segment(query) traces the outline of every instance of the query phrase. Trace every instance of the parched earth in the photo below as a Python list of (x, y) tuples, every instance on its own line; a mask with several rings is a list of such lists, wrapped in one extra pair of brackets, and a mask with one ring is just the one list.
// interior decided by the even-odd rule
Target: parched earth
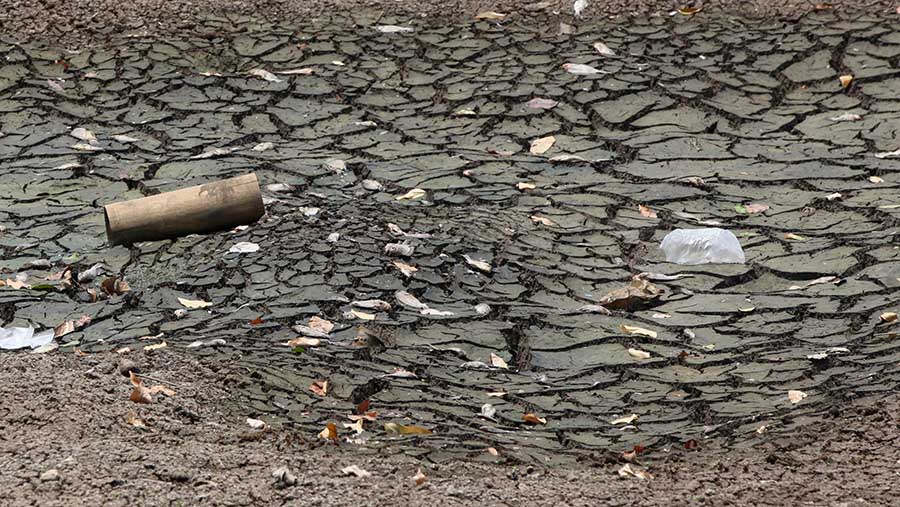
[[(607, 451), (706, 445), (742, 448), (793, 435), (832, 418), (850, 404), (868, 405), (896, 390), (900, 369), (895, 327), (880, 316), (897, 309), (900, 261), (897, 243), (900, 130), (900, 22), (875, 16), (819, 12), (795, 22), (683, 16), (634, 19), (627, 24), (591, 22), (562, 35), (559, 26), (526, 21), (415, 25), (413, 32), (382, 33), (398, 20), (359, 12), (319, 24), (275, 26), (245, 17), (211, 17), (191, 35), (165, 39), (141, 32), (115, 34), (108, 44), (72, 51), (37, 42), (0, 42), (0, 192), (4, 280), (0, 298), (3, 326), (53, 327), (88, 314), (90, 324), (59, 339), (60, 349), (99, 353), (166, 342), (169, 349), (234, 366), (222, 381), (247, 399), (247, 413), (281, 429), (314, 436), (330, 422), (341, 424), (364, 399), (380, 415), (353, 444), (382, 455), (402, 454), (438, 464), (461, 459), (495, 461), (488, 446), (513, 463), (572, 464)], [(106, 246), (102, 205), (254, 171), (263, 183), (267, 216), (247, 229), (125, 247)], [(735, 232), (747, 254), (747, 264), (686, 266), (667, 263), (658, 243), (671, 229), (720, 226)], [(584, 310), (644, 271), (664, 293), (644, 306), (603, 313)], [(321, 346), (284, 346), (312, 316), (336, 324)], [(432, 429), (430, 436), (399, 439), (382, 428), (387, 421)], [(54, 279), (68, 265), (74, 278), (101, 262), (107, 275), (71, 285)], [(107, 297), (99, 284), (109, 274), (127, 280), (132, 292)], [(179, 298), (213, 303), (181, 316)], [(591, 64), (598, 74), (573, 75), (562, 64)], [(260, 245), (255, 253), (230, 252), (238, 241)], [(413, 252), (390, 257), (385, 246), (406, 244)], [(360, 308), (359, 301), (384, 300), (391, 309)], [(309, 388), (323, 378), (330, 385), (324, 398)], [(545, 425), (522, 421), (528, 412), (547, 420)], [(599, 55), (596, 42), (604, 42), (616, 55)], [(545, 152), (531, 143), (553, 136)], [(794, 404), (787, 391), (806, 394)], [(631, 334), (622, 326), (651, 331)]]

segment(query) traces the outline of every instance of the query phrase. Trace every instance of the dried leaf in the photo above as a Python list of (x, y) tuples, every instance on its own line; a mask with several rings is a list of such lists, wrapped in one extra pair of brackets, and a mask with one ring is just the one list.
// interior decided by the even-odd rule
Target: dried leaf
[(308, 323), (310, 328), (321, 332), (326, 334), (331, 332), (335, 327), (333, 323), (327, 320), (321, 318), (317, 316), (314, 316), (309, 319)]
[(260, 250), (260, 246), (258, 244), (250, 242), (238, 242), (229, 248), (229, 253), (236, 253), (240, 254), (256, 252)]
[(664, 292), (648, 281), (647, 274), (642, 273), (632, 277), (631, 281), (628, 286), (621, 287), (610, 292), (601, 297), (598, 302), (600, 306), (615, 310), (632, 310), (659, 297)]
[(499, 456), (499, 452), (493, 447), (489, 447), (484, 450), (493, 456)]
[(892, 323), (897, 321), (898, 319), (898, 314), (894, 312), (885, 312), (880, 315), (880, 320), (886, 323)]
[(480, 20), (499, 21), (504, 19), (508, 15), (492, 11), (485, 11), (478, 13), (475, 17), (475, 19)]
[(406, 291), (401, 290), (395, 293), (395, 298), (401, 305), (410, 309), (417, 310), (422, 310), (428, 308), (427, 304), (423, 303), (419, 300), (413, 295)]
[(372, 321), (376, 319), (376, 315), (360, 311), (353, 309), (351, 309), (348, 313), (351, 317), (360, 319), (361, 320)]
[(528, 423), (537, 425), (538, 424), (546, 424), (546, 419), (538, 416), (533, 413), (527, 413), (522, 416), (523, 421)]
[(339, 440), (337, 427), (335, 423), (331, 422), (328, 422), (325, 428), (317, 435), (321, 438), (327, 439), (333, 441), (336, 445)]
[(148, 404), (152, 402), (152, 396), (148, 389), (144, 387), (141, 380), (137, 377), (133, 371), (129, 372), (131, 381), (134, 387), (129, 399), (133, 402), (138, 403)]
[(830, 121), (838, 122), (855, 121), (859, 121), (863, 119), (862, 115), (851, 113), (844, 113), (834, 117), (829, 118)]
[(549, 218), (532, 215), (530, 218), (533, 223), (540, 224), (547, 226), (557, 226), (557, 224)]
[(77, 128), (73, 129), (70, 133), (71, 136), (82, 141), (87, 142), (92, 145), (98, 145), (98, 140), (94, 133), (87, 129), (80, 127)]
[(129, 411), (125, 419), (127, 424), (135, 427), (142, 428), (146, 428), (146, 425), (144, 423), (137, 415), (134, 411)]
[(645, 217), (654, 219), (657, 218), (657, 213), (650, 209), (650, 208), (643, 205), (638, 206), (640, 214)]
[(648, 359), (651, 357), (651, 353), (639, 349), (629, 348), (628, 350), (628, 354), (633, 357), (640, 360)]
[(630, 464), (624, 464), (618, 471), (619, 476), (624, 477), (634, 477), (643, 480), (647, 480), (652, 479), (652, 475), (645, 470), (639, 467), (633, 466)]
[(596, 42), (593, 46), (598, 52), (600, 54), (604, 56), (609, 56), (611, 57), (616, 55), (614, 51), (605, 44), (601, 42)]
[(393, 265), (400, 270), (403, 275), (407, 277), (411, 277), (414, 273), (418, 271), (418, 268), (409, 264), (404, 263), (399, 261), (393, 261)]
[(356, 465), (352, 465), (347, 467), (342, 468), (342, 473), (346, 475), (354, 475), (358, 478), (364, 478), (371, 477), (372, 474)]
[(294, 69), (282, 71), (276, 71), (275, 74), (288, 75), (310, 75), (314, 73), (314, 69), (310, 68), (297, 68), (299, 69)]
[(605, 74), (610, 73), (596, 68), (589, 65), (573, 63), (566, 63), (562, 65), (563, 69), (569, 73), (575, 75), (586, 75)]
[(164, 341), (161, 342), (156, 344), (146, 346), (142, 347), (145, 352), (150, 352), (161, 349), (167, 347), (167, 343)]
[(169, 388), (162, 385), (155, 385), (148, 389), (150, 394), (156, 394), (161, 393), (167, 396), (171, 397), (176, 395), (175, 391)]
[(310, 391), (317, 395), (322, 397), (326, 396), (328, 388), (328, 381), (324, 379), (318, 380), (313, 381), (310, 387)]
[[(355, 416), (356, 418), (354, 423), (343, 423), (343, 426), (347, 429), (351, 429), (358, 435), (366, 431), (363, 426), (363, 422), (365, 419), (361, 416)], [(351, 415), (351, 420), (353, 417)]]
[(797, 390), (788, 390), (788, 398), (792, 404), (798, 403), (809, 395), (805, 394), (807, 393)]
[(852, 83), (854, 79), (854, 75), (843, 75), (839, 77), (839, 80), (842, 88), (849, 88)]
[(265, 80), (271, 82), (281, 82), (282, 80), (272, 73), (266, 70), (257, 68), (249, 71), (248, 74)]
[(398, 434), (402, 435), (419, 434), (425, 435), (432, 434), (432, 430), (417, 426), (411, 425), (403, 425), (395, 423), (385, 423), (384, 427), (386, 432), (390, 434)]
[(496, 413), (496, 409), (493, 405), (489, 404), (485, 404), (481, 406), (480, 416), (484, 417), (488, 419), (494, 419)]
[(370, 309), (380, 311), (389, 312), (392, 307), (388, 302), (382, 300), (374, 299), (368, 300), (360, 300), (350, 302), (351, 306), (367, 309)]
[(262, 316), (250, 320), (249, 324), (253, 326), (260, 325), (264, 324), (264, 320)]
[(191, 300), (178, 297), (178, 302), (187, 308), (192, 309), (196, 309), (209, 307), (213, 305), (213, 303), (200, 300)]
[(383, 375), (384, 377), (405, 378), (418, 378), (415, 373), (405, 369), (401, 368), (395, 368), (391, 373)]
[(469, 265), (483, 272), (488, 273), (492, 272), (492, 266), (484, 260), (477, 260), (467, 255), (463, 255), (464, 258)]
[(763, 212), (771, 208), (765, 204), (749, 204), (745, 205), (737, 204), (734, 208), (737, 213), (744, 214), (755, 214)]
[(250, 428), (262, 430), (268, 427), (267, 423), (259, 419), (247, 418), (246, 421)]
[(411, 27), (392, 25), (382, 25), (374, 27), (376, 28), (374, 29), (382, 33), (410, 33), (415, 31), (415, 29)]
[(631, 424), (640, 417), (636, 414), (631, 414), (631, 415), (619, 418), (614, 420), (609, 423), (613, 425), (626, 424)]
[(520, 190), (532, 190), (536, 188), (536, 185), (532, 183), (526, 182), (520, 182), (515, 186)]
[(491, 365), (495, 367), (504, 369), (508, 369), (508, 365), (506, 361), (498, 355), (491, 353), (490, 357), (491, 359)]
[(530, 108), (539, 109), (551, 109), (557, 106), (560, 103), (554, 100), (536, 97), (527, 102), (525, 105)]
[(695, 15), (701, 11), (703, 7), (682, 7), (677, 9), (677, 12), (682, 15), (689, 16)]
[(884, 179), (878, 176), (870, 176), (868, 179), (869, 182), (876, 184), (884, 183), (885, 181)]
[(545, 153), (552, 147), (556, 140), (557, 139), (553, 136), (542, 137), (531, 142), (530, 149), (530, 153), (534, 155), (540, 155)]
[(805, 241), (806, 239), (805, 237), (792, 233), (786, 233), (783, 237), (787, 240), (798, 241)]
[(413, 200), (418, 199), (426, 195), (427, 192), (424, 190), (419, 188), (415, 188), (410, 190), (406, 193), (402, 195), (395, 198), (397, 200)]
[(412, 482), (417, 486), (421, 486), (427, 481), (427, 477), (422, 471), (420, 467), (412, 478)]
[(644, 328), (628, 325), (623, 324), (618, 327), (623, 331), (628, 334), (647, 336), (653, 338), (657, 338), (658, 335), (656, 331), (649, 330)]
[(314, 347), (321, 345), (321, 340), (317, 338), (299, 337), (288, 341), (284, 344), (290, 347), (303, 347), (307, 346)]

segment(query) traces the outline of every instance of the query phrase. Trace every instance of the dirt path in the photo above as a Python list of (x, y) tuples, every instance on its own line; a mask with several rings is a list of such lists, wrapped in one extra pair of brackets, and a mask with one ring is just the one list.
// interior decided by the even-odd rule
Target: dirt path
[[(289, 504), (346, 506), (371, 505), (397, 506), (452, 505), (789, 505), (846, 506), (892, 505), (890, 493), (900, 452), (899, 406), (896, 399), (879, 407), (843, 415), (839, 424), (812, 443), (797, 445), (815, 433), (798, 436), (793, 450), (774, 442), (759, 448), (725, 454), (706, 449), (649, 452), (643, 463), (653, 479), (620, 478), (617, 471), (623, 464), (613, 457), (572, 469), (544, 469), (538, 466), (461, 463), (434, 465), (400, 455), (373, 455), (362, 446), (344, 442), (338, 447), (323, 444), (315, 435), (296, 434), (287, 430), (255, 431), (246, 426), (244, 403), (223, 384), (229, 367), (213, 367), (168, 351), (150, 355), (135, 351), (131, 355), (149, 385), (161, 383), (177, 391), (172, 397), (157, 395), (152, 405), (138, 405), (128, 400), (132, 385), (118, 370), (114, 354), (81, 356), (59, 351), (52, 355), (0, 354), (0, 425), (0, 484), (8, 506), (41, 505), (268, 505)], [(284, 465), (296, 478), (295, 485), (278, 484), (271, 472)], [(340, 470), (354, 464), (373, 475), (364, 479), (345, 475)], [(429, 479), (417, 488), (411, 479), (420, 468)], [(131, 411), (147, 426), (137, 429), (126, 421)]]
[[(165, 0), (135, 0), (124, 2), (109, 0), (32, 0), (0, 0), (0, 35), (9, 35), (19, 38), (46, 38), (75, 45), (90, 40), (102, 40), (105, 36), (132, 29), (142, 29), (152, 34), (188, 34), (211, 14), (248, 14), (287, 24), (308, 21), (309, 17), (324, 18), (380, 12), (389, 18), (404, 21), (433, 18), (446, 19), (468, 18), (487, 10), (510, 15), (510, 19), (544, 17), (559, 18), (571, 23), (579, 22), (574, 17), (573, 0), (432, 0), (279, 0), (201, 0), (189, 2), (173, 2)], [(831, 2), (818, 2), (810, 0), (751, 0), (747, 1), (729, 0), (590, 0), (581, 12), (581, 19), (615, 18), (626, 16), (668, 16), (681, 7), (690, 6), (702, 8), (700, 16), (718, 12), (751, 17), (796, 17), (817, 11), (860, 11), (896, 17), (899, 5), (896, 0), (835, 0)]]

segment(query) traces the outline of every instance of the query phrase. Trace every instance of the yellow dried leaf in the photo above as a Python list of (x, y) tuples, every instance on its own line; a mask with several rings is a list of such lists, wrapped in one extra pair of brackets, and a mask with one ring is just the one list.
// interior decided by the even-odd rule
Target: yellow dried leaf
[(385, 423), (384, 427), (386, 432), (392, 434), (408, 435), (411, 434), (421, 434), (423, 435), (432, 434), (432, 430), (417, 426), (411, 425), (403, 425), (395, 423)]
[(368, 321), (372, 321), (376, 319), (376, 315), (359, 311), (359, 310), (354, 309), (350, 310), (349, 314), (354, 317), (359, 319)]
[(338, 442), (338, 435), (337, 426), (333, 422), (328, 422), (325, 428), (317, 435), (321, 438), (327, 439), (333, 441), (336, 445)]
[(647, 336), (653, 338), (657, 338), (658, 335), (657, 332), (639, 327), (622, 324), (619, 327), (622, 331), (628, 334)]
[(843, 75), (839, 77), (840, 83), (842, 87), (843, 88), (847, 88), (851, 85), (854, 79), (854, 75)]
[(413, 274), (419, 270), (416, 267), (399, 261), (393, 261), (394, 266), (398, 268), (404, 276), (409, 277)]
[(652, 210), (648, 207), (643, 205), (639, 205), (638, 207), (641, 215), (648, 218), (657, 218), (657, 213)]
[(541, 138), (537, 139), (531, 142), (530, 149), (530, 153), (536, 155), (540, 155), (546, 152), (552, 147), (556, 140), (554, 136), (548, 136)]
[(508, 369), (508, 365), (504, 359), (497, 355), (491, 352), (491, 362), (492, 366), (499, 368)]
[(527, 413), (522, 416), (523, 421), (532, 424), (546, 424), (546, 419), (538, 416), (533, 413)]
[(786, 233), (783, 237), (787, 240), (798, 241), (805, 241), (806, 239), (805, 237), (792, 233)]
[(310, 346), (312, 347), (319, 346), (322, 340), (315, 338), (299, 337), (294, 339), (293, 339), (286, 342), (285, 345), (292, 347), (305, 346)]
[(682, 7), (676, 10), (680, 15), (690, 16), (694, 15), (698, 13), (702, 10), (702, 7)]
[(194, 309), (205, 308), (213, 305), (213, 303), (200, 300), (191, 300), (179, 297), (178, 299), (179, 303), (185, 307), (190, 309)]
[(880, 318), (883, 322), (888, 323), (892, 323), (897, 321), (898, 319), (898, 314), (894, 312), (885, 312), (880, 315)]

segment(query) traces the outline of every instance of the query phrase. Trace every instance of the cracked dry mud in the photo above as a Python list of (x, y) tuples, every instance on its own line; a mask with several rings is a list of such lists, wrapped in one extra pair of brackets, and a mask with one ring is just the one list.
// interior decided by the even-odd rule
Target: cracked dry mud
[[(359, 447), (442, 462), (459, 458), (493, 460), (483, 449), (495, 446), (507, 460), (566, 464), (598, 451), (677, 445), (695, 438), (741, 448), (821, 422), (849, 403), (871, 402), (897, 390), (899, 351), (893, 328), (878, 317), (897, 308), (900, 279), (898, 160), (881, 154), (900, 149), (900, 21), (824, 11), (793, 22), (680, 17), (583, 24), (570, 36), (536, 22), (417, 26), (414, 33), (381, 34), (374, 26), (402, 22), (358, 13), (318, 25), (273, 26), (245, 17), (211, 17), (190, 37), (161, 39), (138, 33), (119, 34), (107, 45), (72, 52), (37, 43), (0, 41), (0, 133), (1, 265), (9, 279), (22, 272), (43, 290), (0, 287), (2, 325), (51, 327), (88, 313), (93, 322), (63, 339), (90, 353), (147, 345), (140, 337), (155, 336), (180, 352), (241, 365), (225, 381), (249, 399), (248, 414), (312, 436), (368, 398), (380, 416)], [(263, 184), (268, 216), (245, 230), (111, 248), (106, 243), (101, 205), (255, 171)], [(657, 245), (668, 230), (718, 224), (736, 233), (747, 255), (747, 265), (680, 266), (668, 263)], [(645, 308), (604, 315), (579, 311), (641, 272), (693, 275), (655, 283), (665, 293)], [(134, 292), (92, 302), (87, 292), (40, 285), (68, 263), (83, 271), (99, 261), (128, 281)], [(313, 315), (336, 323), (330, 342), (298, 352), (282, 344)], [(383, 299), (393, 306), (365, 322), (348, 313), (354, 300)], [(400, 438), (384, 434), (382, 422), (414, 423), (434, 430), (428, 437)], [(405, 290), (436, 311), (428, 315), (398, 303), (396, 293)], [(562, 63), (590, 64), (609, 73), (581, 77), (564, 71)], [(213, 302), (178, 320), (179, 297)], [(387, 257), (384, 245), (404, 242), (415, 248), (411, 256)], [(529, 153), (530, 142), (550, 135), (556, 142), (542, 155)], [(229, 247), (243, 240), (261, 245), (258, 253), (229, 253)], [(317, 378), (330, 381), (325, 399), (308, 390)], [(768, 204), (761, 214), (739, 214), (735, 205)], [(656, 337), (622, 333), (621, 324), (654, 330)], [(96, 145), (71, 136), (77, 126), (93, 132)], [(227, 344), (188, 349), (189, 342), (223, 338)], [(525, 105), (537, 97), (559, 102), (548, 110)], [(547, 419), (546, 425), (528, 426), (521, 417), (530, 412)], [(601, 40), (618, 54), (604, 58), (591, 46)], [(497, 409), (493, 421), (478, 416), (486, 402)], [(413, 371), (417, 378), (385, 377), (397, 368)], [(51, 259), (52, 271), (30, 267), (35, 259)], [(407, 277), (393, 263), (399, 260), (418, 269)], [(788, 400), (789, 389), (808, 394), (796, 405)], [(489, 263), (490, 272), (468, 264), (466, 256)], [(627, 426), (610, 422), (633, 413), (639, 417)], [(511, 368), (488, 368), (493, 353)], [(420, 198), (397, 200), (415, 188), (425, 192)], [(631, 348), (650, 352), (649, 360), (631, 356)], [(838, 80), (846, 73), (855, 77), (846, 90)], [(808, 283), (830, 275), (842, 283)], [(638, 205), (649, 207), (658, 218), (642, 216)], [(845, 114), (860, 115), (857, 121), (833, 120)], [(361, 344), (360, 325), (371, 335)]]

